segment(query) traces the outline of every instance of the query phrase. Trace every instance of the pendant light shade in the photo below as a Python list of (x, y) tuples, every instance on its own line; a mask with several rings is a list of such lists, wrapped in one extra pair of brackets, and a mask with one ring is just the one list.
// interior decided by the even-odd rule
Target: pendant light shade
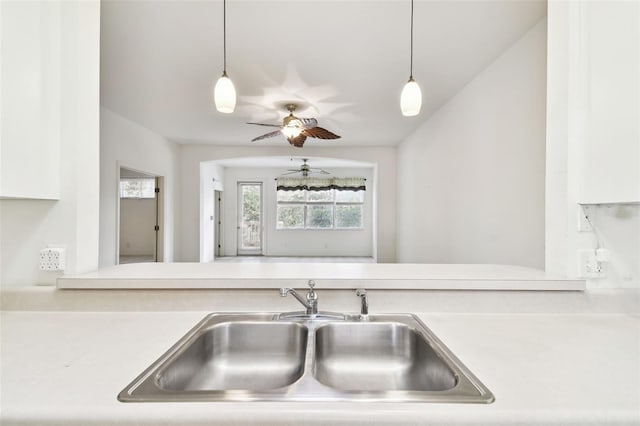
[(224, 113), (234, 113), (236, 102), (236, 92), (233, 83), (227, 74), (226, 69), (226, 0), (223, 0), (223, 71), (222, 75), (217, 82), (214, 89), (214, 102), (218, 111)]
[(412, 71), (413, 67), (413, 31), (414, 1), (411, 0), (411, 26), (410, 59), (410, 76), (402, 91), (400, 103), (401, 105), (401, 111), (404, 116), (415, 116), (420, 113), (422, 102), (422, 96), (420, 87), (414, 79)]
[(214, 93), (214, 99), (217, 111), (224, 113), (233, 113), (236, 105), (236, 93), (235, 88), (231, 80), (224, 71), (223, 74), (218, 80), (215, 86)]
[(421, 109), (422, 101), (422, 96), (420, 88), (413, 78), (411, 78), (405, 85), (402, 91), (401, 96), (401, 111), (404, 116), (415, 116), (419, 114)]

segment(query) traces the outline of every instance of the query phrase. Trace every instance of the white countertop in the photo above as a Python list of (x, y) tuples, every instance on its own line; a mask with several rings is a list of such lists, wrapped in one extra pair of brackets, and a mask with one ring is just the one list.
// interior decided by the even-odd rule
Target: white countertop
[(192, 403), (120, 403), (115, 399), (118, 393), (207, 313), (203, 312), (160, 312), (126, 313), (65, 312), (61, 313), (8, 311), (1, 314), (2, 347), (1, 351), (0, 422), (3, 426), (20, 425), (205, 425), (254, 424), (258, 425), (399, 424), (445, 425), (450, 424), (510, 424), (640, 425), (640, 315), (621, 314), (421, 314), (421, 318), (496, 396), (494, 404), (360, 403), (284, 403), (280, 402)]
[(585, 290), (585, 281), (581, 279), (569, 279), (548, 273), (542, 270), (520, 266), (481, 264), (396, 264), (362, 263), (186, 263), (148, 263), (124, 264), (100, 269), (94, 272), (72, 276), (68, 275), (58, 278), (57, 287), (63, 289), (180, 289), (233, 288), (275, 288), (285, 286), (306, 286), (307, 280), (314, 279), (320, 288), (347, 289), (363, 286), (373, 289), (438, 289), (473, 290)]

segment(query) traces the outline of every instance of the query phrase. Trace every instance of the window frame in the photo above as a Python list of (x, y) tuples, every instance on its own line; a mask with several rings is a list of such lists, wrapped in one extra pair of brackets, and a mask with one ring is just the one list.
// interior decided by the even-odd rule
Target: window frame
[[(119, 192), (119, 199), (135, 199), (139, 200), (146, 199), (154, 199), (156, 196), (157, 181), (155, 177), (120, 177), (118, 188)], [(141, 184), (141, 190), (138, 196), (127, 195), (123, 194), (123, 189), (122, 184), (126, 181), (152, 181), (152, 189), (151, 193), (143, 193)]]
[[(331, 195), (331, 200), (321, 200), (317, 201), (308, 199), (309, 192), (322, 192), (305, 189), (300, 189), (304, 194), (304, 200), (300, 201), (278, 201), (278, 194), (281, 191), (276, 190), (276, 231), (339, 231), (352, 230), (356, 231), (365, 229), (365, 213), (364, 208), (365, 202), (364, 191), (351, 191), (354, 192), (362, 192), (362, 201), (357, 202), (353, 201), (337, 201), (336, 192), (340, 190), (332, 189), (321, 191), (330, 191)], [(359, 206), (361, 210), (361, 222), (359, 227), (339, 227), (336, 223), (336, 206)], [(302, 206), (303, 210), (302, 227), (280, 227), (278, 219), (278, 208), (281, 206)], [(322, 228), (312, 227), (308, 226), (308, 206), (331, 206), (331, 227)]]

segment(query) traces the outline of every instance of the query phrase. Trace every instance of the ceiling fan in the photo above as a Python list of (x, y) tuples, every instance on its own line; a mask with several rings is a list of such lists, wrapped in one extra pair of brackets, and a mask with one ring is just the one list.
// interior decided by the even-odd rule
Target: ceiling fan
[(302, 159), (303, 163), (299, 169), (287, 169), (288, 173), (281, 174), (281, 176), (291, 175), (292, 174), (301, 173), (303, 177), (308, 177), (310, 173), (331, 174), (327, 171), (322, 169), (316, 168), (312, 168), (307, 164), (308, 160), (307, 158)]
[(304, 143), (308, 137), (323, 139), (337, 139), (341, 137), (321, 127), (317, 127), (318, 121), (314, 118), (300, 118), (293, 115), (294, 111), (297, 109), (298, 105), (292, 103), (285, 105), (290, 114), (284, 118), (282, 125), (274, 124), (254, 123), (250, 122), (249, 124), (272, 127), (279, 127), (279, 129), (254, 138), (252, 142), (276, 136), (282, 134), (286, 137), (290, 144), (296, 147), (302, 148)]

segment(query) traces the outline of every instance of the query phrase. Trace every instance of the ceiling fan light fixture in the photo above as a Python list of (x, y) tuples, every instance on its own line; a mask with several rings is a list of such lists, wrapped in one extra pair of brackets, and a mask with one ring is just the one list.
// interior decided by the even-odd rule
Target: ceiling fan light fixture
[(224, 113), (234, 113), (236, 102), (236, 91), (233, 83), (225, 71), (216, 83), (214, 91), (214, 99), (217, 111)]
[(222, 75), (218, 80), (214, 88), (214, 102), (218, 111), (224, 113), (234, 113), (236, 102), (236, 92), (233, 83), (227, 74), (226, 69), (226, 0), (223, 0), (223, 71)]
[(404, 116), (415, 116), (419, 114), (421, 109), (422, 101), (422, 97), (421, 90), (419, 86), (415, 80), (411, 77), (404, 87), (401, 94), (401, 111)]
[(281, 130), (282, 134), (289, 140), (293, 139), (299, 136), (302, 132), (304, 128), (302, 122), (292, 114), (295, 109), (295, 105), (287, 105), (290, 112), (289, 116), (285, 117), (283, 121), (283, 126)]
[(282, 128), (281, 131), (283, 134), (287, 139), (291, 139), (295, 138), (299, 136), (303, 129), (302, 127), (298, 126), (287, 125)]
[(307, 138), (328, 139), (338, 139), (341, 137), (325, 129), (317, 126), (318, 122), (315, 118), (298, 118), (292, 114), (297, 109), (297, 104), (287, 104), (286, 106), (289, 111), (289, 115), (284, 117), (282, 125), (249, 122), (249, 124), (272, 127), (276, 127), (279, 129), (267, 133), (252, 139), (252, 142), (269, 138), (283, 134), (291, 145), (298, 148), (302, 148)]

